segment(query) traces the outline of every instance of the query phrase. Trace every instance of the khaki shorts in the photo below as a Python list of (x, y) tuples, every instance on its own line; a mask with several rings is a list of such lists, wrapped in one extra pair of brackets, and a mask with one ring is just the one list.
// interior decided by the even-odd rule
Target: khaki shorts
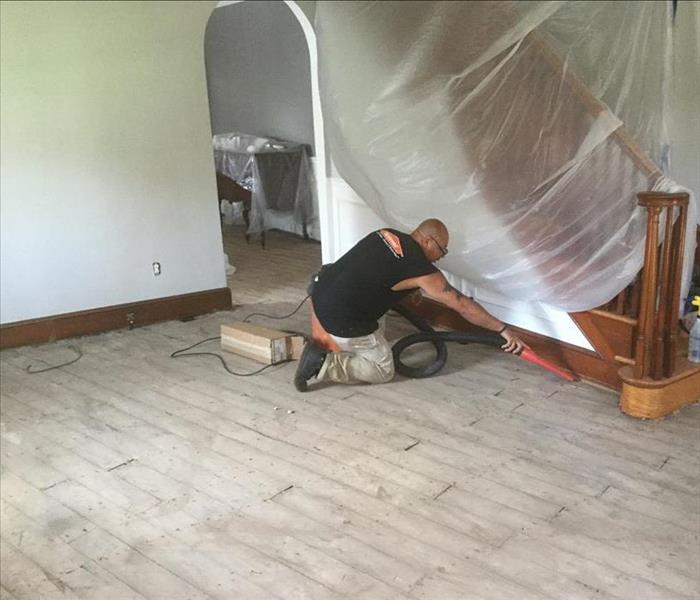
[(390, 381), (394, 375), (394, 363), (391, 348), (384, 335), (384, 319), (382, 319), (378, 330), (366, 336), (351, 338), (344, 338), (330, 335), (342, 352), (329, 352), (320, 371), (317, 379), (347, 384), (358, 383), (384, 383)]

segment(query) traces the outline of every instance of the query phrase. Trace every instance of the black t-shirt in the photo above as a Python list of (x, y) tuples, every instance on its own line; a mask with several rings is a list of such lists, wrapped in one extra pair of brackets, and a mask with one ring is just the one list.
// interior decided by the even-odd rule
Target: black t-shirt
[(331, 334), (347, 338), (368, 335), (378, 328), (377, 320), (395, 303), (410, 291), (392, 292), (391, 287), (403, 280), (438, 272), (437, 268), (428, 261), (419, 245), (411, 236), (392, 229), (382, 229), (371, 233), (360, 241), (336, 262), (326, 267), (315, 285), (312, 297), (315, 312), (323, 328)]

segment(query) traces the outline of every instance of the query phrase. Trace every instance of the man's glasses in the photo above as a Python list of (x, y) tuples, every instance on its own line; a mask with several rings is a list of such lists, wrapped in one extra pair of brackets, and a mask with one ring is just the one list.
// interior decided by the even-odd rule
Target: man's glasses
[(430, 238), (436, 245), (439, 249), (441, 253), (441, 258), (446, 256), (448, 253), (448, 249), (444, 247), (441, 246), (434, 237), (430, 236)]

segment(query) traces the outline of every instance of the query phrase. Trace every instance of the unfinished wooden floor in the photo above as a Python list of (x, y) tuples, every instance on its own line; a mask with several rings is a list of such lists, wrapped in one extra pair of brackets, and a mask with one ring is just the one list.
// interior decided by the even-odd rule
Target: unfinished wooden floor
[(227, 277), (234, 305), (259, 303), (298, 302), (303, 296), (310, 275), (321, 267), (321, 245), (313, 240), (305, 241), (296, 236), (280, 231), (267, 231), (266, 249), (262, 248), (260, 241), (255, 235), (246, 244), (243, 226), (223, 226), (224, 248), (231, 264), (236, 267), (236, 272)]
[[(615, 395), (583, 384), (567, 384), (511, 356), (473, 346), (451, 346), (447, 369), (429, 381), (398, 380), (386, 386), (328, 387), (305, 394), (296, 393), (291, 384), (294, 365), (281, 365), (253, 378), (232, 378), (213, 357), (170, 359), (171, 352), (218, 333), (220, 324), (261, 307), (255, 302), (234, 312), (1, 353), (2, 382), (2, 550), (1, 599), (295, 599), (438, 600), (609, 599), (650, 600), (698, 599), (700, 592), (700, 406), (690, 406), (663, 422), (639, 422), (618, 413)], [(85, 354), (76, 364), (35, 376), (23, 369), (61, 363), (73, 358), (72, 344)], [(300, 286), (292, 299), (276, 302), (270, 289), (265, 309), (284, 313), (304, 295)], [(228, 364), (241, 371), (253, 370), (254, 364), (229, 354)], [(407, 328), (394, 316), (388, 322), (389, 336), (398, 336)], [(307, 328), (304, 313), (284, 323), (286, 328)], [(203, 346), (216, 351), (216, 341)]]

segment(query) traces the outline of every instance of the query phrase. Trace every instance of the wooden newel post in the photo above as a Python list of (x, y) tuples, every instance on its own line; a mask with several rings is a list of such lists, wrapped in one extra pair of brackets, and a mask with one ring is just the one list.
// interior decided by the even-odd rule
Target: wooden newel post
[[(646, 207), (648, 213), (644, 268), (642, 274), (642, 283), (637, 338), (635, 346), (635, 362), (634, 375), (638, 378), (648, 377), (659, 380), (674, 373), (677, 344), (684, 243), (689, 195), (685, 193), (644, 192), (638, 194), (639, 204)], [(664, 225), (663, 244), (659, 247), (662, 214)]]

